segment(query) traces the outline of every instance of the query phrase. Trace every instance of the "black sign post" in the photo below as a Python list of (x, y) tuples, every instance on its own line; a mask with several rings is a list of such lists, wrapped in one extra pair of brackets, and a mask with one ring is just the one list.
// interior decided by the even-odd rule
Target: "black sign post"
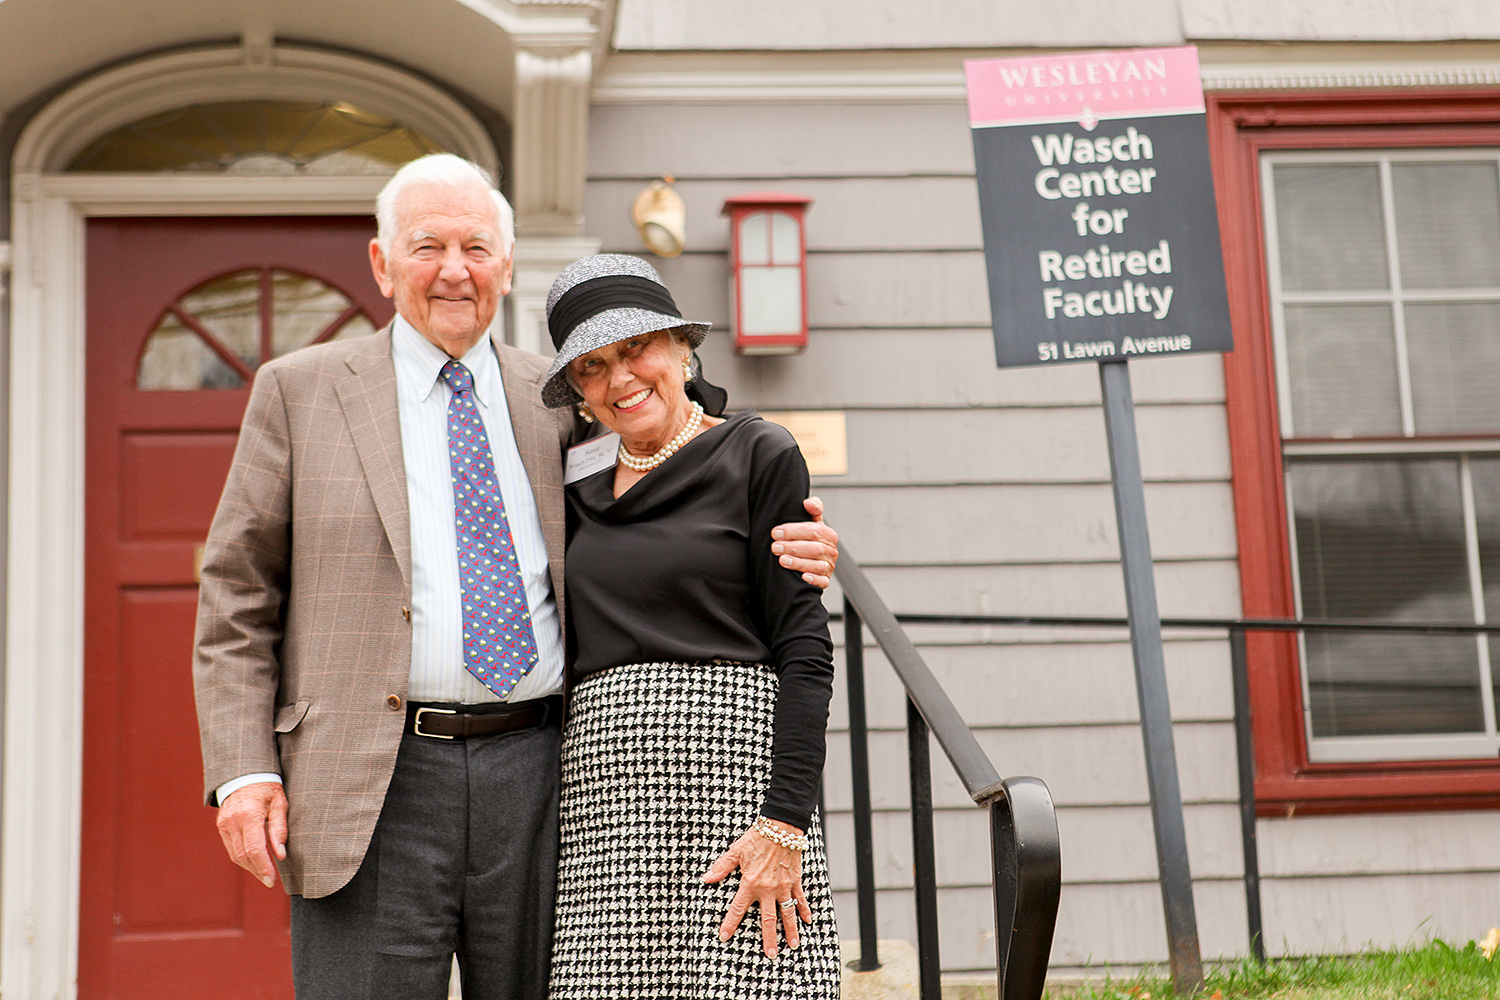
[(1195, 48), (1185, 47), (976, 61), (965, 64), (997, 361), (1000, 368), (1095, 360), (1100, 372), (1126, 596), (1172, 977), (1177, 991), (1188, 996), (1202, 988), (1203, 978), (1128, 367), (1129, 359), (1233, 349)]

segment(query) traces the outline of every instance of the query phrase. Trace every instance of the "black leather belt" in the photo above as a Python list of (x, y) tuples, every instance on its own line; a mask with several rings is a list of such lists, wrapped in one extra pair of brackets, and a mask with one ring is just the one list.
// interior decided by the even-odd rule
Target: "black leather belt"
[(455, 740), (495, 735), (556, 724), (561, 720), (562, 696), (552, 697), (516, 703), (501, 703), (494, 706), (449, 706), (408, 702), (407, 711), (407, 732), (434, 739)]

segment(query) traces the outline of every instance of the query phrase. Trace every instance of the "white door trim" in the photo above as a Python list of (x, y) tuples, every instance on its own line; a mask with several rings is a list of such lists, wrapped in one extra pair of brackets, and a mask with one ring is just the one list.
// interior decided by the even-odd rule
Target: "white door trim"
[(65, 198), (16, 199), (12, 242), (17, 253), (12, 274), (9, 493), (3, 821), (0, 825), (0, 994), (23, 998), (72, 998), (76, 991), (81, 762), (83, 611), (83, 386), (82, 217)]
[[(240, 97), (288, 96), (310, 80), (321, 81), (322, 94), (343, 93), (374, 111), (407, 122), (483, 165), (496, 166), (496, 151), (468, 111), (427, 83), (383, 65), (308, 49), (274, 53), (271, 72), (224, 58), (224, 48), (168, 55), (108, 71), (59, 96), (25, 128), (14, 161), (9, 393), (9, 494), (4, 701), (3, 805), (0, 809), (0, 994), (11, 1000), (72, 1000), (76, 996), (83, 734), (85, 334), (84, 230), (92, 215), (369, 214), (382, 177), (61, 174), (53, 172), (88, 141), (112, 127), (170, 106), (222, 98), (226, 87)], [(397, 115), (403, 100), (411, 112)]]

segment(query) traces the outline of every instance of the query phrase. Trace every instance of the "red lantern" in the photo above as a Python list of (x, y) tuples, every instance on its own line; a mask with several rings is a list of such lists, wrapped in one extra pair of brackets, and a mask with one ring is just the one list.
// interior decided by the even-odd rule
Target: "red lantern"
[(730, 217), (731, 276), (730, 301), (731, 321), (738, 355), (800, 353), (808, 344), (805, 217), (811, 198), (779, 193), (756, 193), (726, 199), (722, 212)]

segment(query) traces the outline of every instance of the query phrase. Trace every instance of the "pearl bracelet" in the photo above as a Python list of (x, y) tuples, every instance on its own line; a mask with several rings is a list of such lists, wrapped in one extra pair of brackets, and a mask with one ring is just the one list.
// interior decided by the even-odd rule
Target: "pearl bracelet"
[(809, 840), (805, 834), (799, 835), (788, 833), (774, 826), (770, 820), (762, 816), (757, 819), (752, 828), (764, 837), (774, 843), (787, 849), (800, 852), (807, 850), (809, 846)]

